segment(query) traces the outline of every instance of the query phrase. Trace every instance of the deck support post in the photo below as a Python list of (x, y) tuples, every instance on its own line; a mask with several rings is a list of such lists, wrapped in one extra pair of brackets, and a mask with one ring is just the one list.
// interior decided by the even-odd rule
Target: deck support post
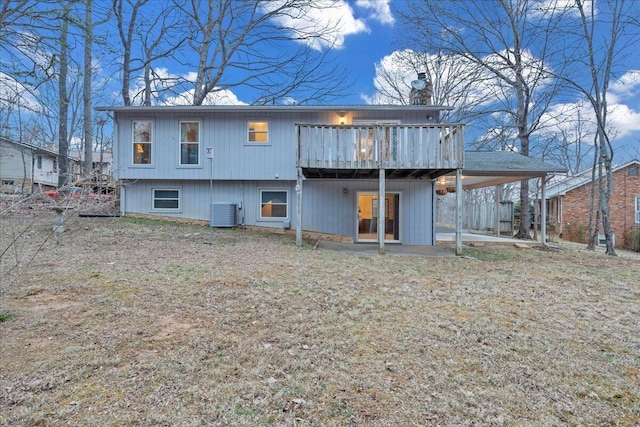
[(541, 231), (541, 240), (542, 244), (546, 246), (546, 224), (547, 220), (546, 199), (546, 175), (541, 178), (541, 207), (540, 205), (541, 219), (540, 223)]
[(380, 167), (379, 174), (379, 188), (377, 222), (377, 234), (379, 245), (379, 254), (384, 256), (385, 252), (384, 242), (385, 240), (385, 206), (386, 202), (385, 197), (385, 169)]
[(295, 190), (296, 192), (296, 244), (298, 247), (302, 247), (302, 172), (300, 166), (297, 169), (297, 178)]
[(456, 220), (455, 243), (455, 254), (459, 256), (462, 255), (462, 214), (463, 214), (462, 175), (461, 173), (462, 169), (458, 168), (456, 171)]

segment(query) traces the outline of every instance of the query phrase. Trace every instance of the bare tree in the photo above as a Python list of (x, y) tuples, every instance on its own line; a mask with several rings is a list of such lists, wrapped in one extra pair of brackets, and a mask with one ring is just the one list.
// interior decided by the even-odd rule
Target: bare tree
[(585, 121), (580, 112), (577, 112), (574, 121), (570, 128), (563, 128), (552, 134), (547, 138), (548, 144), (543, 148), (546, 154), (546, 158), (566, 168), (570, 176), (573, 175), (584, 169), (583, 163), (593, 151), (593, 144), (585, 142), (588, 132), (585, 125)]
[[(174, 56), (186, 42), (188, 35), (186, 27), (174, 4), (170, 2), (157, 3), (146, 0), (113, 0), (112, 7), (122, 47), (122, 69), (121, 92), (124, 105), (131, 105), (135, 103), (135, 97), (140, 96), (142, 105), (151, 105), (154, 93), (158, 91), (155, 87), (160, 86), (159, 90), (165, 89), (170, 90), (175, 86), (179, 85), (183, 82), (177, 78), (169, 79), (164, 76), (154, 75), (153, 63), (163, 59), (171, 59), (178, 60)], [(134, 100), (131, 100), (132, 80), (139, 76), (142, 71), (143, 88), (134, 95)]]
[[(578, 15), (576, 27), (567, 26), (563, 29), (572, 36), (578, 36), (582, 42), (569, 52), (566, 62), (572, 65), (567, 74), (561, 75), (562, 79), (587, 99), (592, 108), (597, 127), (594, 140), (596, 146), (593, 170), (593, 181), (597, 187), (597, 210), (593, 221), (596, 194), (595, 185), (592, 194), (589, 230), (590, 236), (588, 248), (595, 248), (600, 219), (606, 239), (606, 254), (616, 255), (610, 221), (610, 199), (613, 173), (612, 168), (614, 153), (612, 144), (613, 134), (607, 123), (608, 108), (607, 97), (610, 81), (616, 70), (617, 65), (621, 63), (630, 49), (636, 48), (639, 39), (637, 15), (640, 10), (634, 1), (614, 0), (598, 3), (576, 0), (574, 8)], [(589, 79), (583, 79), (576, 73), (583, 73), (585, 68), (589, 71)]]
[(53, 30), (56, 25), (50, 21), (50, 9), (47, 1), (37, 2), (30, 0), (0, 0), (0, 68), (4, 74), (24, 84), (25, 90), (41, 81), (43, 68), (50, 64), (43, 64), (37, 48), (42, 45), (46, 38), (42, 33)]
[(323, 26), (307, 17), (314, 9), (323, 8), (329, 9), (334, 5), (311, 0), (253, 1), (236, 1), (232, 0), (208, 1), (192, 0), (188, 2), (176, 2), (190, 24), (190, 35), (189, 46), (197, 55), (196, 77), (193, 86), (192, 105), (201, 105), (211, 92), (243, 86), (255, 89), (258, 94), (253, 104), (270, 104), (287, 97), (295, 97), (298, 103), (332, 99), (344, 95), (346, 88), (345, 72), (332, 64), (328, 49), (323, 50), (322, 46), (331, 46), (339, 22)]
[[(526, 156), (530, 154), (531, 135), (540, 127), (540, 118), (548, 108), (558, 90), (551, 80), (547, 63), (560, 47), (552, 43), (559, 21), (553, 8), (546, 10), (537, 8), (539, 3), (526, 0), (500, 0), (488, 2), (464, 1), (455, 2), (453, 8), (451, 3), (435, 0), (422, 0), (413, 4), (411, 11), (400, 14), (412, 42), (424, 52), (437, 52), (458, 56), (481, 67), (486, 75), (480, 84), (485, 85), (484, 90), (494, 102), (484, 110), (493, 117), (508, 117), (510, 126), (516, 131), (519, 153)], [(520, 187), (521, 218), (517, 237), (529, 238), (530, 217), (529, 212), (529, 181), (522, 181)]]
[(446, 55), (442, 53), (431, 54), (407, 49), (402, 51), (397, 51), (383, 59), (380, 63), (376, 64), (376, 76), (374, 82), (376, 89), (376, 94), (371, 102), (378, 104), (398, 104), (405, 105), (410, 104), (411, 81), (415, 80), (418, 73), (425, 73), (432, 89), (431, 100), (432, 105), (444, 105), (456, 107), (452, 112), (444, 112), (442, 119), (459, 121), (474, 116), (474, 111), (485, 102), (484, 95), (476, 89), (484, 76), (480, 67), (462, 57), (455, 55)]

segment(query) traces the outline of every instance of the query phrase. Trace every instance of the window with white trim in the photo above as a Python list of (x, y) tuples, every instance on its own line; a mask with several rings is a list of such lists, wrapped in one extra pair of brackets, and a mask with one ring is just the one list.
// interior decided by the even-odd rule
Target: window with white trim
[(640, 224), (640, 196), (636, 196), (635, 199), (635, 223)]
[(284, 219), (288, 218), (288, 190), (260, 190), (260, 219)]
[(269, 122), (265, 121), (248, 121), (248, 137), (247, 141), (250, 143), (261, 144), (268, 144), (269, 140), (268, 134)]
[(180, 165), (199, 165), (200, 135), (200, 122), (196, 121), (180, 121)]
[(36, 162), (37, 166), (36, 164), (37, 169), (42, 169), (42, 156), (40, 155), (38, 155), (36, 159), (37, 160)]
[(149, 120), (135, 120), (132, 122), (133, 136), (133, 164), (140, 165), (151, 165), (152, 135), (152, 128), (153, 122)]
[(180, 210), (180, 189), (175, 189), (168, 188), (164, 189), (152, 189), (153, 195), (152, 194), (153, 203), (153, 210)]

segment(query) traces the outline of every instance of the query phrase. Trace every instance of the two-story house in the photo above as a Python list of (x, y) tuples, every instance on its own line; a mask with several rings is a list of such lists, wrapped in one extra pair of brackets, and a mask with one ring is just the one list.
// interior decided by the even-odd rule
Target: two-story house
[[(384, 237), (387, 241), (418, 245), (434, 245), (433, 209), (434, 185), (431, 179), (463, 167), (464, 125), (440, 123), (440, 113), (446, 108), (437, 106), (242, 106), (166, 107), (108, 107), (115, 117), (114, 171), (121, 184), (121, 213), (141, 213), (204, 220), (212, 217), (211, 205), (228, 203), (237, 215), (233, 223), (282, 228), (297, 228), (300, 209), (304, 214), (302, 226), (304, 230), (350, 236), (357, 242), (377, 241), (377, 224), (384, 224)], [(384, 205), (379, 204), (380, 178), (385, 180)], [(381, 210), (385, 221), (377, 221)], [(298, 207), (298, 194), (302, 196)]]
[[(121, 185), (121, 212), (211, 221), (216, 226), (240, 224), (275, 228), (296, 228), (299, 243), (302, 230), (350, 237), (356, 242), (400, 243), (410, 245), (435, 245), (435, 200), (437, 187), (447, 185), (449, 191), (463, 192), (462, 171), (464, 160), (464, 124), (440, 122), (441, 115), (448, 107), (424, 105), (393, 106), (362, 105), (358, 106), (206, 106), (102, 107), (98, 110), (111, 111), (115, 120), (114, 139), (114, 172)], [(556, 169), (530, 169), (527, 158), (513, 153), (476, 156), (465, 178), (473, 189), (484, 179), (491, 185), (545, 174)], [(500, 170), (483, 170), (483, 163), (495, 164)]]

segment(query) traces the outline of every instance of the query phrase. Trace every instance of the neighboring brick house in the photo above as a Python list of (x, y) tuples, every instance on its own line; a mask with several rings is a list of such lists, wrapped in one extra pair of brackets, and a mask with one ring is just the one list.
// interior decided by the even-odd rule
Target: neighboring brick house
[[(548, 219), (556, 225), (556, 230), (565, 239), (578, 242), (587, 242), (591, 191), (591, 169), (577, 175), (548, 186), (546, 191)], [(613, 179), (610, 200), (610, 221), (615, 237), (615, 247), (623, 247), (630, 243), (625, 240), (629, 233), (640, 229), (640, 161), (634, 160), (613, 169)], [(597, 188), (596, 190), (596, 204), (597, 202)], [(599, 230), (602, 234), (602, 226)]]

